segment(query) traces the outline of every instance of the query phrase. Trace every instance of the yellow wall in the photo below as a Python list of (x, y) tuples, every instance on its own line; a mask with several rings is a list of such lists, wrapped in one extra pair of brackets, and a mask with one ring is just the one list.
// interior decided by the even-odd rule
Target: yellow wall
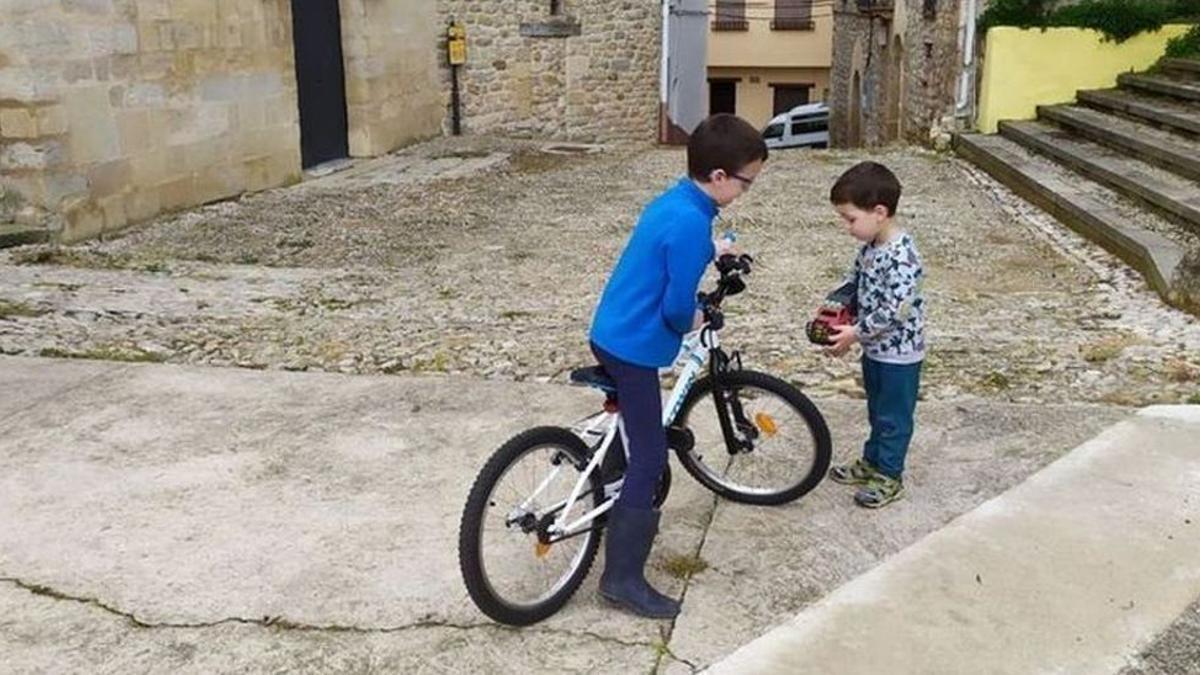
[(1033, 119), (1036, 115), (1036, 106), (1074, 101), (1077, 90), (1114, 87), (1119, 73), (1148, 68), (1164, 54), (1167, 41), (1187, 31), (1190, 26), (1170, 25), (1155, 33), (1143, 33), (1123, 43), (1105, 42), (1101, 33), (1092, 30), (1072, 28), (1053, 28), (1045, 31), (1003, 27), (993, 28), (987, 32), (978, 121), (980, 131), (995, 134), (1001, 119)]
[(737, 79), (736, 106), (736, 114), (759, 128), (763, 128), (773, 115), (774, 94), (771, 84), (811, 84), (810, 102), (824, 101), (829, 85), (829, 68), (719, 68), (709, 67), (708, 72), (709, 79)]
[[(748, 3), (747, 14), (751, 17), (747, 31), (710, 31), (708, 49), (708, 67), (802, 67), (829, 68), (832, 60), (832, 16), (826, 5), (817, 2), (813, 9), (814, 31), (771, 30), (769, 13), (759, 8), (771, 6), (758, 3)], [(710, 9), (716, 5), (710, 2)]]

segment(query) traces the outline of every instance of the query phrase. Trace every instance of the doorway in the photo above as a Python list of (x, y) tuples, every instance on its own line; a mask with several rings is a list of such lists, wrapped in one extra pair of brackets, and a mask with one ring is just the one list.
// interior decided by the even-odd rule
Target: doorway
[(301, 139), (302, 167), (308, 168), (324, 162), (348, 156), (348, 129), (339, 8), (338, 0), (291, 0)]

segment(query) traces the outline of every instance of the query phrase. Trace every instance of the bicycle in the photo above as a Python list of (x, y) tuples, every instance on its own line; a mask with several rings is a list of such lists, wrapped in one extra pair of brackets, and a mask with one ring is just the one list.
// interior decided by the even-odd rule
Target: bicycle
[[(472, 486), (462, 516), (459, 537), (459, 565), (469, 594), (483, 614), (508, 625), (529, 625), (545, 619), (563, 607), (585, 579), (594, 560), (607, 514), (620, 490), (628, 447), (614, 384), (599, 365), (571, 371), (571, 383), (598, 388), (606, 397), (603, 409), (566, 427), (536, 426), (509, 439), (487, 461)], [(720, 277), (714, 292), (698, 294), (704, 318), (701, 328), (685, 337), (673, 369), (679, 373), (662, 413), (669, 445), (689, 474), (714, 493), (736, 502), (775, 506), (796, 500), (816, 487), (827, 473), (831, 456), (831, 440), (825, 420), (815, 405), (796, 387), (774, 376), (742, 368), (740, 352), (726, 353), (720, 345), (719, 332), (725, 324), (721, 306), (726, 297), (742, 292), (753, 261), (752, 257), (724, 255), (715, 263)], [(654, 498), (656, 508), (662, 505), (670, 491), (671, 475), (668, 465)], [(704, 416), (699, 403), (711, 398), (715, 421)], [(747, 467), (767, 485), (746, 483)], [(800, 462), (782, 456), (789, 447), (799, 451)], [(506, 485), (507, 478), (529, 478), (517, 488)], [(782, 403), (779, 413), (762, 405), (771, 400)], [(771, 442), (790, 438), (781, 448)], [(798, 437), (784, 433), (799, 429)]]

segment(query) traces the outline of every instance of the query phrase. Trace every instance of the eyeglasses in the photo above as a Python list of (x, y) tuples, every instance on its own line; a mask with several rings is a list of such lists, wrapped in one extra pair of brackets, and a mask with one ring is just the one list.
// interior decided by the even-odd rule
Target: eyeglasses
[(748, 190), (754, 182), (754, 179), (743, 176), (737, 173), (730, 173), (729, 176), (742, 182), (745, 187), (743, 188)]
[(742, 174), (734, 172), (726, 172), (725, 169), (717, 169), (715, 170), (724, 173), (729, 178), (740, 181), (743, 185), (742, 190), (750, 190), (750, 186), (754, 184), (754, 179), (745, 177)]

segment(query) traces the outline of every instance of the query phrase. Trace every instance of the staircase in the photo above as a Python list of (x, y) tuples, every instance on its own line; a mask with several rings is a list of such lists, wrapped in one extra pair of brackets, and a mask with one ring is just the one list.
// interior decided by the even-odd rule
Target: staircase
[(1022, 196), (1052, 214), (1068, 226), (1120, 257), (1144, 276), (1151, 287), (1172, 304), (1200, 314), (1200, 60), (1167, 59), (1153, 73), (1121, 75), (1116, 89), (1078, 92), (1076, 104), (1039, 106), (1037, 121), (1002, 121), (997, 135), (962, 134), (955, 139), (955, 150)]

